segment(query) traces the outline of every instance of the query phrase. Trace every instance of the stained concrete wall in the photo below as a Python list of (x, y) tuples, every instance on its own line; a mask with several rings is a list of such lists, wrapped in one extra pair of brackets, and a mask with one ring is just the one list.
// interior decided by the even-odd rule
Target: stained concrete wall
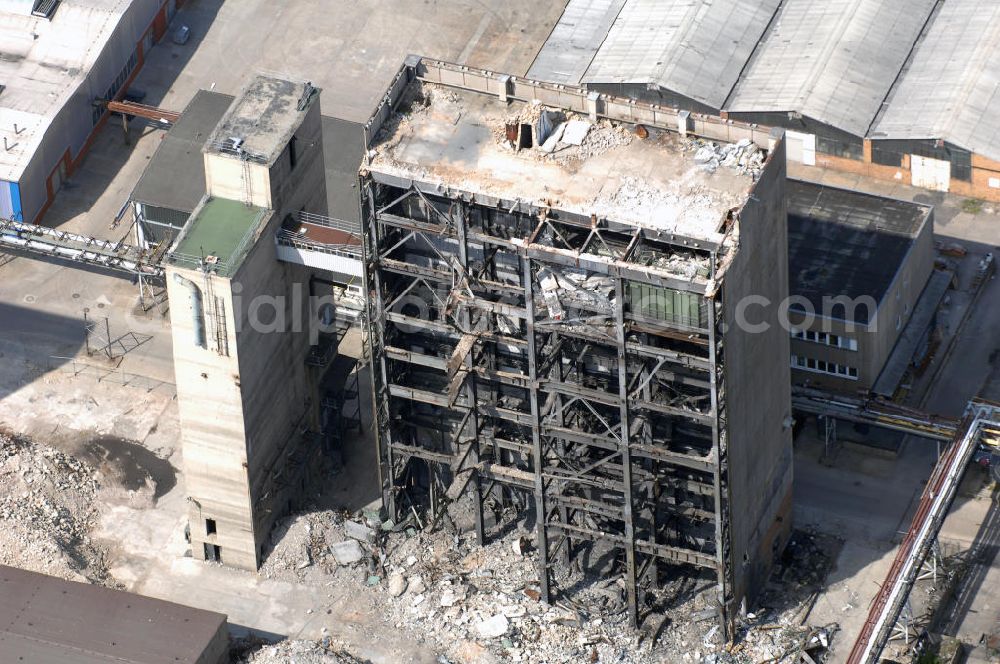
[[(302, 487), (300, 478), (314, 449), (299, 455), (316, 396), (306, 360), (310, 351), (311, 320), (316, 318), (308, 298), (311, 269), (277, 260), (274, 236), (285, 216), (301, 209), (318, 214), (327, 214), (319, 102), (316, 98), (295, 132), (298, 158), (293, 169), (287, 148), (272, 165), (265, 166), (210, 152), (205, 154), (207, 188), (212, 195), (243, 201), (248, 196), (257, 205), (276, 210), (262, 226), (249, 251), (231, 279), (212, 275), (212, 294), (224, 303), (229, 355), (220, 355), (209, 338), (208, 349), (195, 344), (195, 313), (189, 289), (172, 278), (177, 272), (201, 288), (205, 306), (209, 301), (203, 272), (169, 267), (168, 294), (171, 303), (174, 350), (193, 556), (203, 559), (206, 545), (219, 545), (223, 564), (251, 570), (258, 569), (273, 522), (285, 514)], [(215, 520), (216, 534), (207, 534), (206, 519)], [(292, 455), (306, 463), (289, 464)], [(245, 190), (247, 171), (253, 188)]]
[(299, 477), (301, 468), (288, 468), (288, 459), (305, 441), (302, 435), (310, 423), (308, 416), (315, 397), (311, 392), (306, 360), (310, 350), (309, 269), (277, 260), (272, 234), (280, 224), (280, 218), (276, 215), (233, 279), (241, 293), (237, 340), (237, 350), (243, 409), (242, 414), (246, 440), (248, 490), (252, 507), (256, 546), (259, 554), (275, 519), (288, 511), (289, 501), (302, 492)]
[[(233, 310), (231, 285), (228, 279), (212, 277), (211, 291), (224, 303), (229, 355), (220, 355), (210, 338), (206, 348), (198, 345), (195, 337), (196, 317), (206, 318), (205, 304), (209, 301), (205, 275), (199, 271), (168, 267), (167, 284), (171, 313), (174, 364), (178, 398), (185, 477), (193, 555), (198, 558), (204, 558), (204, 543), (221, 547), (223, 563), (249, 569), (257, 569), (250, 496), (248, 490), (247, 449), (245, 443), (244, 398), (237, 355), (236, 321)], [(177, 281), (175, 274), (192, 282), (201, 294), (201, 306), (191, 295), (190, 288)], [(216, 521), (217, 533), (209, 536), (206, 527), (207, 519)]]
[(933, 243), (933, 218), (932, 212), (920, 230), (880, 303), (870, 344), (869, 357), (860, 378), (868, 384), (874, 384), (913, 312), (914, 307), (927, 283), (933, 269), (935, 253)]
[(205, 154), (206, 190), (211, 197), (244, 202), (265, 209), (273, 209), (271, 197), (271, 187), (267, 166), (251, 161), (245, 161), (230, 155), (210, 152)]
[[(739, 249), (723, 279), (722, 296), (723, 319), (728, 329), (723, 336), (726, 434), (728, 440), (732, 559), (734, 566), (734, 596), (737, 606), (744, 595), (754, 596), (765, 583), (775, 554), (783, 550), (791, 525), (792, 447), (791, 429), (784, 424), (791, 414), (788, 330), (779, 323), (778, 306), (788, 295), (787, 231), (784, 142), (777, 142), (768, 163), (750, 198), (739, 215)], [(765, 323), (768, 329), (756, 332), (737, 324), (739, 307), (749, 296), (763, 296), (771, 305), (747, 307), (744, 318), (751, 323)]]
[(317, 97), (293, 135), (296, 159), (293, 168), (290, 153), (290, 144), (286, 146), (269, 171), (273, 207), (283, 219), (286, 214), (296, 212), (301, 209), (323, 215), (328, 213), (326, 194), (326, 181), (320, 101)]

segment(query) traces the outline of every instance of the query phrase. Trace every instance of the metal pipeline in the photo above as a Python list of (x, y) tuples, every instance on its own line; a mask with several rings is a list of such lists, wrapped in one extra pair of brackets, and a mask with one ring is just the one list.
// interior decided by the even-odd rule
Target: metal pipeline
[(195, 340), (195, 344), (203, 348), (207, 348), (207, 342), (202, 293), (198, 285), (192, 281), (184, 277), (179, 274), (175, 273), (174, 278), (175, 282), (189, 290), (191, 299), (193, 319), (193, 328)]

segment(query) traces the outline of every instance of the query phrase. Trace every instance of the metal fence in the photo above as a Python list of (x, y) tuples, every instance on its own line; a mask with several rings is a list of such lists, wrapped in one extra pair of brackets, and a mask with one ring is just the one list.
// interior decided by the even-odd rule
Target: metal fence
[(176, 385), (168, 381), (164, 381), (146, 376), (125, 371), (120, 365), (116, 367), (96, 364), (77, 358), (50, 356), (50, 370), (79, 377), (89, 377), (99, 383), (106, 382), (143, 390), (148, 393), (159, 390), (168, 394), (176, 394)]

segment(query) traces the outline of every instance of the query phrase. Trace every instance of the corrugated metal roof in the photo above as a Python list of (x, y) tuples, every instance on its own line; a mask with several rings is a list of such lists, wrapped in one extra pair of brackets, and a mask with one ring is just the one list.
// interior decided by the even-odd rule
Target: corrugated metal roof
[(876, 139), (943, 139), (958, 146), (990, 158), (1000, 160), (1000, 6), (995, 0), (946, 0), (917, 50), (911, 62), (890, 98), (888, 107), (873, 128), (871, 136)]
[(207, 649), (225, 638), (226, 616), (84, 583), (77, 583), (5, 566), (0, 567), (0, 662), (22, 661), (41, 664), (71, 662), (90, 664), (115, 662), (153, 664), (197, 663)]
[(721, 108), (779, 4), (778, 0), (630, 0), (622, 9), (582, 80), (586, 83), (623, 83), (654, 84), (714, 108)]
[(528, 73), (529, 78), (556, 83), (578, 85), (594, 57), (603, 42), (626, 0), (570, 0), (558, 22), (537, 56)]
[(893, 83), (896, 79), (937, 0), (787, 0), (762, 42), (726, 107), (731, 112), (795, 112), (858, 136), (865, 136)]

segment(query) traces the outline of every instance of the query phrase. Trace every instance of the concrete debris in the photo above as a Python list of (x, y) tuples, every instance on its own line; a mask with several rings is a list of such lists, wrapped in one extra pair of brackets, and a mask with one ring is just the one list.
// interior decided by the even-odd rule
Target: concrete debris
[(693, 158), (706, 172), (714, 172), (721, 167), (732, 169), (741, 174), (749, 174), (755, 178), (759, 176), (766, 158), (766, 152), (749, 139), (742, 139), (736, 143), (726, 144), (721, 144), (702, 139), (692, 139), (684, 144), (683, 150), (695, 152)]
[[(374, 516), (374, 540), (365, 544), (347, 535), (358, 532), (359, 515), (330, 511), (316, 511), (291, 517), (278, 526), (283, 535), (268, 555), (262, 571), (270, 576), (320, 586), (335, 584), (364, 594), (397, 630), (413, 630), (447, 662), (478, 661), (544, 662), (589, 661), (595, 651), (598, 661), (631, 664), (678, 660), (677, 653), (690, 655), (682, 661), (697, 664), (705, 656), (716, 657), (709, 661), (738, 663), (763, 661), (806, 648), (817, 662), (825, 662), (823, 639), (833, 647), (836, 625), (817, 628), (802, 625), (802, 609), (824, 578), (838, 545), (820, 535), (798, 530), (761, 599), (738, 628), (736, 659), (721, 641), (716, 621), (709, 619), (717, 607), (710, 578), (691, 575), (663, 576), (660, 588), (646, 593), (650, 604), (665, 608), (646, 617), (640, 633), (629, 628), (623, 583), (610, 568), (587, 573), (579, 569), (556, 568), (553, 581), (557, 588), (574, 587), (572, 598), (560, 597), (553, 605), (542, 602), (532, 528), (512, 509), (498, 513), (495, 524), (511, 532), (481, 547), (470, 533), (476, 519), (468, 496), (452, 504), (443, 526), (431, 533), (413, 527), (411, 518), (386, 531)], [(342, 566), (338, 552), (350, 549), (354, 562)], [(305, 558), (314, 561), (310, 567), (297, 569)], [(565, 271), (553, 279), (572, 281)], [(288, 661), (313, 661), (295, 656)]]
[(358, 562), (364, 558), (364, 552), (359, 543), (355, 540), (347, 540), (334, 545), (330, 547), (331, 552), (339, 565), (349, 565)]
[(547, 137), (543, 143), (538, 147), (541, 151), (547, 154), (551, 154), (558, 148), (566, 127), (567, 123), (560, 123)]
[(675, 230), (680, 227), (691, 226), (705, 227), (719, 223), (718, 206), (710, 193), (693, 189), (678, 190), (674, 192), (669, 192), (651, 185), (645, 179), (632, 176), (623, 176), (618, 188), (604, 200), (598, 201), (594, 211), (599, 215), (611, 215), (628, 211), (628, 217), (643, 217), (648, 227), (666, 230)]
[(344, 531), (347, 536), (353, 539), (363, 542), (370, 543), (374, 541), (375, 532), (374, 529), (363, 524), (352, 521), (346, 521), (344, 524)]
[(447, 588), (442, 592), (440, 600), (440, 606), (446, 608), (454, 606), (458, 603), (465, 600), (467, 596), (467, 590), (463, 585), (459, 585), (451, 588)]
[(421, 576), (417, 576), (409, 579), (406, 591), (410, 594), (420, 594), (426, 591), (426, 587)]
[(404, 575), (400, 572), (395, 572), (389, 576), (387, 589), (392, 597), (398, 597), (404, 594), (407, 589), (407, 581)]
[(547, 310), (549, 319), (562, 320), (568, 318), (575, 318), (591, 314), (578, 311), (582, 308), (589, 312), (596, 310), (610, 315), (613, 311), (613, 302), (614, 283), (612, 279), (570, 270), (559, 271), (547, 268), (538, 271), (540, 298), (536, 298), (536, 306), (541, 311)]
[(590, 122), (579, 120), (573, 120), (566, 123), (566, 126), (562, 136), (562, 142), (570, 145), (581, 146), (586, 138), (592, 126)]
[(283, 641), (275, 644), (270, 644), (251, 637), (235, 640), (230, 648), (230, 661), (235, 664), (359, 664), (363, 661), (345, 652), (326, 639), (320, 642), (296, 640)]
[(509, 622), (506, 616), (501, 615), (495, 615), (480, 622), (476, 625), (476, 630), (481, 637), (486, 638), (496, 638), (506, 634), (509, 628)]
[(69, 580), (94, 582), (114, 586), (114, 581), (108, 573), (106, 552), (92, 540), (90, 533), (98, 523), (97, 496), (102, 487), (98, 471), (83, 461), (50, 447), (0, 432), (0, 529), (5, 534), (0, 540), (0, 563)]

